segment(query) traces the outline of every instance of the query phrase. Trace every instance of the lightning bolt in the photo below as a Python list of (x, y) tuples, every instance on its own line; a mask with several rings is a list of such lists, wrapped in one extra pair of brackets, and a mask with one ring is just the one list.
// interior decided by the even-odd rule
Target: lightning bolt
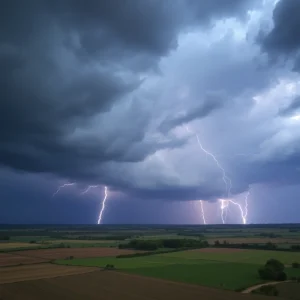
[[(231, 179), (228, 177), (225, 170), (220, 163), (214, 154), (213, 154), (204, 148), (197, 133), (194, 133), (197, 139), (197, 142), (201, 150), (207, 155), (211, 157), (216, 164), (217, 166), (220, 170), (222, 174), (222, 179), (225, 185), (225, 189), (227, 193), (227, 198), (229, 198), (231, 193), (232, 183)], [(220, 200), (221, 206), (220, 204), (221, 212), (221, 216), (223, 224), (225, 225), (227, 213), (225, 217), (224, 218), (224, 213), (225, 209), (227, 211), (228, 206), (228, 202), (225, 201), (227, 200), (222, 199)], [(188, 126), (186, 126), (186, 129), (188, 133), (192, 133)]]
[(222, 223), (225, 224), (226, 220), (226, 216), (228, 215), (224, 216), (224, 214), (225, 210), (227, 213), (227, 209), (229, 204), (228, 200), (223, 199), (219, 199), (220, 203), (221, 215)]
[(58, 187), (58, 188), (54, 194), (53, 193), (53, 197), (62, 189), (69, 186), (73, 186), (77, 183), (74, 182), (72, 183), (66, 183)]
[(101, 224), (102, 218), (103, 213), (105, 209), (106, 200), (108, 195), (108, 190), (106, 185), (104, 188), (104, 197), (102, 201), (102, 205), (99, 215), (98, 220), (98, 224)]
[(203, 224), (207, 225), (205, 224), (208, 224), (206, 222), (205, 215), (204, 211), (203, 202), (204, 201), (200, 200), (201, 213), (202, 213)]
[[(101, 224), (102, 218), (103, 212), (104, 214), (105, 206), (108, 194), (108, 189), (106, 185), (104, 188), (104, 197), (102, 201), (102, 204), (98, 219), (98, 224)], [(66, 183), (58, 187), (54, 194), (53, 193), (53, 197), (58, 193), (64, 188), (66, 187), (73, 186), (77, 183), (73, 182), (71, 183)], [(91, 189), (97, 188), (100, 186), (98, 185), (89, 185), (86, 189), (81, 192), (80, 195), (84, 195), (88, 193)]]
[(89, 185), (86, 189), (81, 192), (81, 195), (83, 195), (87, 193), (92, 189), (97, 188), (100, 186), (98, 185)]
[(250, 188), (246, 194), (245, 199), (245, 209), (243, 209), (241, 205), (238, 203), (230, 199), (231, 200), (227, 200), (231, 203), (237, 206), (238, 206), (239, 210), (240, 210), (243, 224), (247, 224), (248, 208), (248, 198), (250, 194)]

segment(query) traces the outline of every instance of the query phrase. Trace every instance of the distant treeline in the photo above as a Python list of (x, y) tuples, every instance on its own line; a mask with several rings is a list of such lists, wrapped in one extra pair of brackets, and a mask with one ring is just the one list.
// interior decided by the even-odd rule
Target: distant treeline
[(251, 244), (246, 243), (242, 243), (230, 244), (225, 241), (222, 243), (218, 242), (220, 241), (215, 241), (215, 243), (213, 247), (228, 248), (239, 248), (246, 249), (265, 250), (284, 251), (289, 252), (287, 251), (296, 252), (300, 251), (300, 245), (291, 245), (290, 248), (278, 248), (278, 246), (276, 244), (269, 242), (265, 244), (255, 244), (251, 243)]
[(178, 232), (177, 235), (180, 236), (190, 236), (195, 237), (204, 238), (204, 235), (202, 233), (196, 232)]
[(263, 233), (255, 234), (255, 236), (270, 238), (278, 238), (282, 236), (282, 235), (277, 234), (270, 232), (261, 232)]
[(124, 244), (120, 244), (119, 247), (121, 249), (130, 249), (141, 250), (152, 251), (163, 248), (179, 249), (180, 248), (199, 248), (208, 247), (209, 245), (207, 241), (198, 240), (192, 239), (169, 239), (147, 240), (139, 240), (136, 239), (132, 240), (128, 243)]
[(134, 257), (149, 256), (158, 254), (162, 254), (176, 252), (187, 250), (191, 249), (189, 248), (178, 248), (178, 249), (160, 250), (156, 251), (142, 252), (141, 253), (125, 254), (116, 256), (116, 258), (130, 258)]
[(130, 235), (112, 235), (108, 236), (79, 236), (75, 238), (73, 237), (64, 238), (66, 239), (87, 240), (120, 240), (118, 241), (129, 239), (133, 236)]

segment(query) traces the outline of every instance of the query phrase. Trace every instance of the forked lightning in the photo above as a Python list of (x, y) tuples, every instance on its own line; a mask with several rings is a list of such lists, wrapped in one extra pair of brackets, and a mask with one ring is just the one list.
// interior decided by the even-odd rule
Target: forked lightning
[[(226, 195), (227, 193), (227, 199), (219, 199), (220, 203), (221, 215), (222, 223), (224, 224), (226, 223), (227, 211), (229, 204), (230, 203), (231, 203), (239, 207), (243, 224), (247, 224), (248, 204), (248, 197), (250, 192), (248, 190), (248, 192), (245, 199), (245, 212), (242, 207), (239, 203), (238, 203), (230, 199), (232, 186), (232, 182), (231, 180), (227, 175), (225, 170), (220, 163), (214, 154), (213, 154), (204, 148), (197, 133), (194, 133), (197, 139), (197, 142), (200, 148), (204, 153), (212, 158), (220, 170), (222, 174), (222, 178), (225, 185)], [(200, 200), (201, 206), (201, 210), (204, 223), (206, 224), (206, 221), (203, 206), (202, 200)], [(188, 133), (192, 133), (188, 126), (186, 126), (186, 130)]]
[(53, 197), (62, 189), (69, 186), (73, 186), (76, 184), (74, 183), (66, 183), (58, 187), (56, 191), (53, 195)]
[[(104, 198), (102, 202), (101, 208), (98, 219), (98, 224), (101, 224), (102, 220), (102, 216), (104, 212), (105, 208), (105, 206), (108, 194), (108, 189), (106, 185), (104, 188)], [(62, 190), (61, 189), (65, 188), (66, 187), (73, 186), (77, 183), (73, 182), (75, 183), (66, 183), (58, 187), (58, 188), (54, 194), (53, 193), (53, 197), (58, 193)], [(98, 185), (89, 185), (86, 189), (81, 192), (80, 194), (83, 195), (87, 194), (91, 189), (97, 188), (100, 186)]]

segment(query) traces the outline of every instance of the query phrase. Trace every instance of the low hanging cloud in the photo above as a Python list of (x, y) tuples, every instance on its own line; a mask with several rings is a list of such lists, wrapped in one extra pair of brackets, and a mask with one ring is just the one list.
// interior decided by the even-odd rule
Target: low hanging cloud
[[(85, 184), (104, 184), (142, 199), (214, 199), (224, 196), (224, 184), (220, 170), (199, 148), (195, 134), (199, 135), (204, 147), (215, 154), (232, 179), (234, 194), (247, 190), (249, 184), (278, 182), (281, 170), (291, 182), (296, 176), (295, 166), (299, 165), (297, 144), (300, 136), (294, 123), (288, 122), (287, 111), (299, 107), (292, 101), (299, 96), (296, 76), (287, 66), (266, 65), (262, 48), (269, 53), (273, 51), (289, 53), (287, 49), (277, 47), (275, 36), (281, 21), (282, 0), (277, 5), (271, 0), (264, 4), (260, 1), (182, 1), (178, 0), (154, 1), (123, 0), (101, 1), (39, 1), (31, 0), (26, 2), (10, 1), (0, 13), (0, 67), (2, 71), (0, 81), (0, 162), (3, 167), (31, 173), (43, 173)], [(255, 38), (266, 15), (271, 15), (274, 7), (274, 28), (261, 44), (257, 44)], [(278, 149), (278, 142), (294, 150), (289, 152)], [(288, 50), (297, 53), (296, 41)], [(184, 124), (188, 124), (192, 133), (185, 132)]]
[(261, 44), (263, 49), (270, 55), (271, 59), (276, 61), (280, 58), (287, 60), (295, 60), (294, 65), (294, 70), (300, 71), (299, 64), (300, 58), (299, 54), (300, 46), (300, 21), (299, 17), (300, 11), (300, 2), (292, 0), (280, 0), (277, 4), (273, 12), (273, 26), (272, 30), (267, 33), (262, 35), (260, 39)]

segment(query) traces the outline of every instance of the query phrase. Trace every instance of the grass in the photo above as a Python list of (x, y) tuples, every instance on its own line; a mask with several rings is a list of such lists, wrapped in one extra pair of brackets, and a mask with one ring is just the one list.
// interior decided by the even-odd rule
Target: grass
[(52, 240), (47, 242), (48, 244), (48, 242), (53, 245), (58, 244), (63, 244), (70, 247), (71, 248), (77, 248), (96, 247), (117, 247), (119, 243), (117, 241), (105, 240), (99, 240), (101, 241), (95, 240), (69, 240), (65, 239), (67, 240)]
[(224, 262), (238, 262), (252, 264), (264, 264), (268, 259), (273, 258), (279, 260), (285, 264), (289, 265), (296, 261), (300, 261), (300, 252), (292, 252), (276, 251), (254, 250), (244, 250), (246, 251), (234, 252), (220, 253), (215, 253), (195, 251), (187, 251), (177, 252), (165, 254), (173, 257), (191, 259), (195, 259), (214, 260)]
[(212, 287), (220, 287), (233, 290), (243, 288), (261, 282), (257, 275), (258, 266), (240, 263), (225, 263), (214, 261), (191, 259), (181, 259), (159, 255), (155, 255), (153, 256), (121, 259), (104, 257), (100, 258), (65, 260), (55, 261), (59, 264), (94, 266), (103, 267), (107, 264), (113, 264), (116, 268), (129, 273), (158, 278), (194, 284), (204, 285)]
[(54, 240), (53, 238), (45, 236), (13, 236), (9, 239), (12, 241), (25, 242), (29, 243), (31, 241), (36, 241), (38, 243), (42, 243), (42, 242)]
[[(212, 253), (196, 251), (185, 251), (154, 255), (141, 257), (125, 258), (106, 257), (68, 260), (59, 260), (55, 262), (59, 264), (90, 266), (104, 267), (107, 264), (112, 264), (117, 269), (124, 272), (146, 276), (188, 283), (233, 290), (238, 290), (263, 282), (258, 276), (258, 271), (259, 266), (265, 263), (268, 258), (276, 258), (281, 260), (285, 263), (289, 263), (296, 260), (300, 253), (289, 253), (270, 251), (249, 250), (251, 251), (246, 251), (226, 253)], [(288, 276), (300, 276), (300, 269), (285, 268)]]
[(258, 266), (239, 263), (221, 263), (211, 262), (205, 263), (201, 262), (196, 264), (172, 264), (155, 267), (147, 267), (131, 269), (127, 270), (127, 272), (147, 276), (170, 280), (178, 281), (193, 284), (203, 285), (213, 287), (219, 287), (232, 290), (240, 289), (252, 285), (262, 282), (257, 275), (257, 270)]

